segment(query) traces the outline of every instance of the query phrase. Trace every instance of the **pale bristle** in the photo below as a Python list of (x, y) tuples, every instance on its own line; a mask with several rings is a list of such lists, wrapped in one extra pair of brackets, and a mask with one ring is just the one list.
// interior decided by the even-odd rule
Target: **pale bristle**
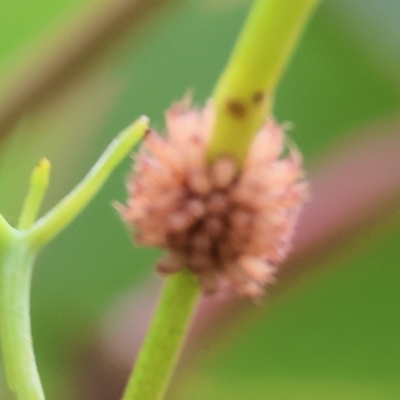
[(240, 231), (247, 230), (251, 225), (253, 223), (252, 214), (251, 212), (247, 210), (238, 209), (234, 211), (233, 211), (230, 216), (230, 220), (233, 228)]
[(263, 296), (264, 292), (265, 291), (263, 286), (260, 282), (254, 281), (248, 281), (243, 284), (237, 287), (237, 291), (243, 296), (251, 298), (257, 298)]
[(240, 266), (246, 273), (249, 277), (263, 284), (271, 281), (271, 276), (273, 271), (270, 265), (264, 262), (260, 258), (248, 256), (241, 256), (238, 261), (238, 263)]
[(194, 192), (194, 194), (202, 196), (208, 194), (211, 190), (211, 185), (207, 176), (204, 170), (199, 170), (197, 171), (188, 171), (187, 180), (188, 185), (190, 189)]
[(232, 183), (234, 179), (236, 174), (237, 168), (235, 161), (231, 158), (227, 157), (221, 157), (215, 161), (211, 168), (211, 178), (213, 185), (216, 189), (225, 189), (229, 187)]
[(200, 199), (195, 198), (193, 199), (188, 201), (186, 205), (186, 209), (189, 214), (196, 218), (199, 218), (204, 216), (206, 212), (206, 210), (204, 202)]
[(192, 220), (191, 216), (187, 213), (182, 211), (177, 211), (167, 217), (167, 223), (169, 228), (174, 232), (182, 232), (186, 230), (191, 224), (193, 220)]

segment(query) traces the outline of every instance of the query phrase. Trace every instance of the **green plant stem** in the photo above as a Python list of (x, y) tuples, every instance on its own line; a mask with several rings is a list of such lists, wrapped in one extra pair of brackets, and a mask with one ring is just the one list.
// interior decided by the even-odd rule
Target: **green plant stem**
[(39, 210), (49, 182), (50, 164), (47, 159), (43, 158), (40, 161), (33, 171), (30, 182), (30, 189), (26, 197), (23, 208), (21, 212), (18, 224), (18, 229), (23, 230), (27, 229), (33, 224), (36, 219), (37, 214)]
[(36, 253), (25, 239), (22, 231), (28, 229), (33, 223), (39, 210), (49, 182), (50, 162), (46, 159), (42, 159), (32, 172), (30, 183), (30, 188), (25, 200), (18, 224), (18, 231), (9, 226), (3, 242), (0, 246), (0, 292), (1, 340), (6, 374), (9, 387), (16, 395), (18, 400), (44, 400), (45, 398), (36, 364), (32, 342), (30, 315), (30, 291), (33, 266)]
[(100, 189), (113, 170), (145, 133), (148, 128), (148, 117), (142, 117), (122, 132), (110, 145), (92, 169), (79, 185), (52, 210), (37, 222), (33, 224), (40, 206), (48, 184), (50, 165), (48, 161), (43, 159), (32, 173), (30, 189), (27, 196), (19, 219), (18, 230), (13, 229), (0, 214), (0, 297), (1, 337), (4, 361), (8, 384), (19, 400), (41, 400), (45, 399), (36, 364), (32, 343), (30, 317), (30, 290), (33, 265), (37, 251), (68, 225)]
[(216, 119), (209, 153), (211, 161), (221, 154), (232, 154), (241, 164), (245, 158), (253, 138), (271, 111), (275, 90), (283, 71), (292, 52), (311, 13), (320, 0), (258, 0), (251, 11), (227, 66), (216, 86), (213, 97), (216, 111)]
[(140, 352), (130, 379), (122, 400), (161, 400), (165, 393), (183, 344), (200, 291), (196, 277), (187, 269), (173, 275), (167, 279), (160, 301), (142, 348)]
[[(251, 12), (226, 69), (217, 84), (213, 98), (216, 112), (215, 124), (208, 155), (211, 162), (221, 154), (233, 155), (239, 163), (243, 163), (253, 138), (271, 110), (275, 88), (296, 42), (311, 12), (319, 0), (257, 0)], [(191, 272), (185, 270), (169, 278), (154, 318), (122, 400), (162, 400), (174, 368), (199, 292), (198, 284)]]
[(32, 343), (29, 307), (30, 299), (30, 290), (32, 269), (35, 255), (30, 248), (23, 243), (20, 237), (15, 236), (9, 242), (5, 258), (0, 269), (0, 304), (2, 349), (8, 383), (10, 388), (16, 395), (18, 400), (44, 400), (44, 395), (35, 361)]
[(109, 146), (81, 183), (56, 206), (48, 213), (35, 223), (29, 230), (27, 234), (27, 239), (34, 248), (40, 248), (46, 244), (69, 224), (82, 210), (97, 193), (100, 189), (113, 170), (130, 151), (135, 144), (142, 138), (148, 128), (148, 117), (141, 117), (134, 123), (119, 134)]

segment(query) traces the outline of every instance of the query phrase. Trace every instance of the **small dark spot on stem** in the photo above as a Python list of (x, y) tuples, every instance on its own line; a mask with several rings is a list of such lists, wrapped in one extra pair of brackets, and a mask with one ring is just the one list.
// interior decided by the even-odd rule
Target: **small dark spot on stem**
[(244, 118), (247, 112), (246, 106), (239, 100), (233, 99), (231, 99), (226, 102), (227, 109), (229, 113), (232, 117), (242, 119), (240, 118)]
[(264, 93), (262, 92), (255, 92), (252, 98), (253, 102), (256, 104), (258, 104), (262, 102), (264, 98)]

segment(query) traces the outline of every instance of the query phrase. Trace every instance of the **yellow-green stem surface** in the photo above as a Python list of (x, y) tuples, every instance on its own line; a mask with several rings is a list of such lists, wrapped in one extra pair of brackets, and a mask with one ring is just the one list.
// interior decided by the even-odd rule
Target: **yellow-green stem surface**
[(214, 130), (208, 156), (213, 160), (220, 154), (233, 155), (240, 163), (244, 161), (253, 138), (271, 112), (275, 91), (287, 63), (310, 15), (319, 0), (257, 0), (249, 15), (242, 33), (235, 47), (228, 64), (216, 86), (213, 97), (216, 115)]
[(32, 250), (16, 236), (9, 241), (6, 255), (0, 271), (0, 298), (1, 336), (3, 357), (6, 368), (7, 381), (11, 390), (15, 393), (18, 400), (44, 400), (45, 398), (35, 360), (32, 344), (30, 316), (30, 289), (32, 269), (35, 256)]

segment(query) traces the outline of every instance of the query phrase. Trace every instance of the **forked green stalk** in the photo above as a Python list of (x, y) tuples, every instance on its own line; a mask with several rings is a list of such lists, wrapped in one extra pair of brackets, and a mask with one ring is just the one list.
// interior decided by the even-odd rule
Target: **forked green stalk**
[(134, 123), (119, 134), (109, 146), (87, 175), (76, 188), (67, 195), (62, 201), (43, 217), (37, 221), (27, 233), (27, 239), (33, 247), (38, 248), (43, 246), (51, 240), (71, 222), (97, 193), (115, 168), (129, 152), (135, 144), (137, 144), (148, 128), (149, 121), (147, 117), (141, 117)]
[[(250, 14), (230, 60), (217, 85), (213, 96), (216, 112), (216, 120), (208, 156), (211, 162), (222, 153), (234, 156), (241, 164), (244, 160), (251, 142), (255, 134), (270, 113), (275, 90), (290, 55), (303, 29), (306, 22), (318, 0), (257, 0)], [(162, 400), (171, 376), (194, 310), (199, 292), (199, 287), (190, 271), (184, 271), (168, 278), (154, 318), (128, 383), (122, 400)]]
[(32, 172), (29, 190), (23, 205), (18, 224), (18, 230), (12, 230), (5, 244), (5, 248), (0, 250), (5, 257), (1, 264), (0, 283), (0, 298), (1, 336), (4, 364), (5, 362), (7, 380), (10, 388), (16, 395), (18, 399), (37, 400), (44, 400), (45, 398), (38, 370), (36, 364), (32, 341), (30, 314), (30, 293), (31, 279), (36, 252), (31, 249), (25, 238), (24, 230), (30, 228), (37, 216), (49, 182), (50, 164), (47, 159), (42, 159)]
[(0, 304), (1, 338), (5, 368), (9, 387), (15, 393), (18, 400), (44, 400), (45, 398), (36, 365), (32, 343), (30, 316), (30, 293), (31, 277), (35, 258), (40, 249), (52, 239), (76, 217), (97, 193), (114, 169), (131, 150), (134, 145), (142, 138), (148, 128), (148, 121), (147, 117), (142, 117), (119, 135), (111, 144), (82, 182), (52, 210), (34, 224), (35, 219), (47, 187), (50, 166), (47, 160), (42, 160), (33, 172), (30, 189), (23, 207), (18, 226), (19, 230), (13, 229), (0, 214)]

